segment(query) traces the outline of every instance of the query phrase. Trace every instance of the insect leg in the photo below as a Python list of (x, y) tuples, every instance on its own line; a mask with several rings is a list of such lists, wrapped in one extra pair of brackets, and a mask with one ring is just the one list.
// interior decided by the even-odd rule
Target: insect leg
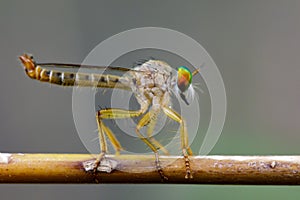
[[(146, 125), (150, 123), (151, 123), (152, 119), (151, 117), (152, 115), (151, 111), (149, 111), (141, 118), (137, 125), (136, 129), (136, 133), (141, 140), (146, 144), (147, 144), (150, 149), (154, 152), (156, 160), (155, 159), (156, 168), (162, 179), (163, 180), (168, 180), (168, 179), (164, 174), (162, 170), (162, 168), (160, 164), (159, 158), (158, 151), (154, 144), (153, 144), (151, 139), (147, 137), (145, 137), (140, 133), (140, 129), (144, 127)], [(157, 142), (158, 144), (162, 146), (162, 145)], [(155, 139), (154, 141), (156, 141)]]
[(137, 111), (126, 110), (120, 109), (110, 108), (106, 108), (108, 109), (104, 109), (97, 111), (96, 118), (98, 129), (100, 148), (101, 152), (95, 162), (95, 167), (94, 171), (97, 171), (96, 170), (100, 164), (101, 161), (104, 157), (107, 152), (107, 146), (105, 138), (105, 134), (109, 140), (112, 144), (115, 150), (116, 150), (116, 154), (119, 154), (122, 149), (122, 147), (120, 143), (115, 136), (111, 130), (103, 123), (103, 119), (110, 119), (127, 118), (136, 117), (144, 113), (145, 108)]
[(173, 109), (166, 107), (162, 107), (163, 111), (166, 115), (180, 124), (180, 132), (181, 146), (183, 153), (184, 159), (185, 157), (186, 174), (185, 178), (192, 178), (192, 176), (190, 166), (190, 161), (188, 157), (190, 155), (192, 155), (192, 151), (188, 145), (188, 135), (187, 130), (184, 119), (175, 111)]
[(147, 126), (147, 136), (152, 143), (153, 144), (155, 145), (157, 149), (159, 149), (166, 155), (170, 155), (167, 149), (165, 149), (163, 145), (154, 138), (152, 137), (155, 125), (156, 125), (157, 121), (157, 117), (156, 117), (152, 119)]

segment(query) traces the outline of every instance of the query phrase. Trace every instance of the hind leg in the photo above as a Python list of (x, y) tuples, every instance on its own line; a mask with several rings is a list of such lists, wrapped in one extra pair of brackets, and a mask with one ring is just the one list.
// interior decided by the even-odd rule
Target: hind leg
[(100, 148), (100, 153), (95, 162), (94, 166), (94, 171), (96, 171), (105, 155), (107, 152), (107, 142), (106, 144), (105, 136), (106, 136), (113, 146), (116, 152), (116, 154), (119, 154), (122, 149), (122, 147), (120, 143), (115, 136), (111, 129), (106, 126), (103, 122), (103, 119), (113, 119), (128, 118), (137, 117), (143, 114), (144, 110), (141, 109), (136, 111), (119, 109), (109, 108), (105, 109), (104, 109), (97, 111), (96, 118), (97, 123), (98, 127), (99, 140)]

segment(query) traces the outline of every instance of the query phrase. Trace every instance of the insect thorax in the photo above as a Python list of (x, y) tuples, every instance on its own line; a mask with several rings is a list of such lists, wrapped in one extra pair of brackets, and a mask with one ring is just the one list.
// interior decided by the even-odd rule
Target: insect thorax
[(145, 98), (150, 101), (153, 101), (153, 98), (170, 98), (165, 95), (169, 95), (171, 89), (176, 81), (172, 75), (172, 68), (166, 63), (162, 61), (156, 60), (150, 60), (135, 68), (135, 70), (140, 71), (133, 74), (134, 83), (132, 88), (135, 95), (140, 97)]

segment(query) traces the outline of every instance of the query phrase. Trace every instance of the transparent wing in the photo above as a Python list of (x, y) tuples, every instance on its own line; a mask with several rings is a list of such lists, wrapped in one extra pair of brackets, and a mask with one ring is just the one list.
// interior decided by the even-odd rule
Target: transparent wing
[(130, 71), (139, 72), (143, 72), (141, 71), (135, 70), (131, 68), (117, 67), (109, 66), (105, 66), (87, 65), (76, 64), (66, 63), (36, 63), (36, 65), (47, 68), (51, 68), (60, 69), (58, 68), (67, 69), (79, 69), (96, 70), (106, 70), (113, 71), (126, 72)]
[(118, 87), (124, 89), (130, 89), (130, 78), (122, 76), (127, 72), (139, 73), (143, 73), (145, 72), (135, 70), (131, 68), (105, 66), (85, 65), (78, 64), (58, 63), (36, 63), (32, 56), (25, 54), (19, 57), (23, 65), (25, 71), (27, 75), (31, 78), (44, 82), (48, 82), (52, 84), (67, 86), (71, 86), (78, 85), (76, 86), (97, 87), (109, 87), (107, 88)]

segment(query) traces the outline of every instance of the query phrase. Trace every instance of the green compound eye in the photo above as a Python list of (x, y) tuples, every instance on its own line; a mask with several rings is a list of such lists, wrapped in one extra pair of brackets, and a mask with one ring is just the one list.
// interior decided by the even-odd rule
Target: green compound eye
[(181, 66), (180, 68), (179, 66), (177, 73), (178, 71), (177, 84), (177, 85), (181, 92), (185, 92), (189, 87), (192, 81), (192, 77), (193, 75), (190, 70), (186, 67), (185, 66)]

